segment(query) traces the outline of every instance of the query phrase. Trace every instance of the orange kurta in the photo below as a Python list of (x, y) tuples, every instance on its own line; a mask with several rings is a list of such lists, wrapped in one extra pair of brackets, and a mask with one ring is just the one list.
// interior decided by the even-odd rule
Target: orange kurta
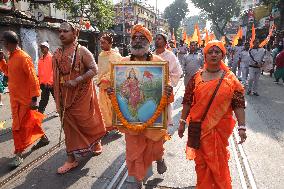
[[(148, 169), (152, 164), (153, 161), (160, 160), (162, 159), (164, 151), (163, 144), (164, 140), (167, 135), (167, 130), (163, 129), (158, 130), (154, 129), (147, 129), (140, 133), (130, 131), (122, 127), (118, 127), (119, 131), (125, 133), (126, 149), (126, 160), (128, 171), (128, 175), (134, 177), (139, 180), (143, 180), (145, 177)], [(156, 55), (153, 55), (153, 61), (164, 61)], [(124, 61), (130, 61), (130, 57), (126, 57), (121, 60)]]
[(12, 115), (13, 120), (12, 127), (15, 149), (15, 153), (21, 152), (23, 151), (36, 140), (43, 136), (44, 133), (41, 127), (41, 122), (44, 116), (39, 113), (29, 109), (32, 97), (39, 96), (40, 92), (39, 82), (36, 75), (32, 61), (31, 57), (21, 49), (17, 49), (10, 55), (9, 60), (7, 65), (4, 59), (0, 63), (0, 68), (9, 79), (9, 83), (10, 99)]
[(107, 94), (106, 89), (111, 86), (110, 85), (111, 62), (118, 61), (120, 61), (121, 57), (121, 55), (117, 52), (113, 50), (109, 50), (111, 51), (102, 51), (98, 57), (98, 76), (99, 92), (99, 103), (100, 107), (104, 120), (106, 128), (108, 131), (113, 129), (112, 122), (112, 107), (111, 102), (108, 95)]
[[(244, 90), (241, 84), (232, 72), (228, 71), (225, 76), (204, 121), (203, 122), (201, 128), (201, 143), (199, 151), (191, 148), (187, 147), (187, 157), (190, 159), (194, 159), (196, 164), (197, 182), (197, 189), (231, 189), (231, 179), (228, 165), (229, 153), (227, 149), (228, 143), (228, 139), (232, 133), (235, 123), (232, 112), (232, 100), (235, 93), (238, 92), (243, 94)], [(200, 120), (219, 81), (219, 79), (211, 80), (206, 82), (202, 81), (201, 72), (198, 72), (193, 79), (195, 83), (195, 89), (188, 84), (186, 94), (192, 94), (194, 89), (194, 94), (188, 118), (188, 120), (196, 121)], [(186, 97), (182, 103), (186, 104)]]
[[(68, 154), (81, 153), (88, 151), (94, 151), (94, 145), (96, 145), (105, 134), (105, 129), (94, 86), (93, 80), (89, 79), (79, 84), (78, 86), (71, 89), (64, 86), (64, 82), (74, 79), (86, 73), (86, 64), (95, 64), (92, 53), (82, 46), (79, 46), (74, 57), (75, 49), (75, 45), (63, 50), (60, 48), (56, 51), (53, 57), (54, 83), (54, 91), (57, 110), (61, 115), (63, 110), (65, 107), (63, 126), (65, 137), (66, 150)], [(75, 60), (73, 68), (72, 70), (72, 63), (73, 56)], [(95, 65), (89, 65), (90, 67)]]
[(41, 57), (38, 62), (38, 74), (40, 82), (40, 84), (46, 84), (53, 85), (53, 76), (52, 59), (52, 55), (49, 51), (46, 55)]

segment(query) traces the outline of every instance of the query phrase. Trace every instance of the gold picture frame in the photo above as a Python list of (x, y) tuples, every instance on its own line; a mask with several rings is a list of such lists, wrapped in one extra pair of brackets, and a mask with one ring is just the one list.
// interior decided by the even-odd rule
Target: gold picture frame
[[(165, 92), (164, 90), (166, 85), (168, 84), (169, 79), (168, 62), (162, 61), (157, 62), (145, 61), (122, 61), (120, 62), (111, 62), (111, 84), (114, 89), (114, 93), (119, 106), (120, 111), (124, 117), (131, 125), (138, 126), (144, 123), (152, 117), (157, 110), (161, 99)], [(156, 120), (153, 125), (146, 128), (150, 129), (167, 129), (167, 105), (160, 115)], [(117, 127), (122, 127), (123, 125), (114, 111), (113, 114), (113, 125)]]

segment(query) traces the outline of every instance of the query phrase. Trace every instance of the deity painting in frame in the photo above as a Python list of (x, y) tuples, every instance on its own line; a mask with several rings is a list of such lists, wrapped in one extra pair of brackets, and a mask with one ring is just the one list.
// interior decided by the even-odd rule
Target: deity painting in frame
[[(164, 89), (168, 82), (168, 63), (163, 61), (159, 62), (139, 61), (123, 61), (121, 62), (112, 62), (111, 71), (111, 75), (112, 85), (120, 111), (127, 122), (133, 125), (140, 125), (148, 121), (154, 114), (157, 110), (159, 106), (162, 97), (165, 93)], [(156, 120), (152, 125), (147, 128), (151, 129), (166, 129), (167, 124), (167, 108), (165, 108)], [(123, 125), (121, 121), (114, 110), (113, 117), (113, 125), (118, 127)]]

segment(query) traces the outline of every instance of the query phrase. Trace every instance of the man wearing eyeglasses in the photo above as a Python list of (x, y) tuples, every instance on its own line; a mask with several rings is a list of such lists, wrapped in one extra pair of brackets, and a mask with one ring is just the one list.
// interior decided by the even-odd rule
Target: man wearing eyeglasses
[(40, 96), (40, 87), (38, 79), (35, 72), (31, 57), (24, 51), (19, 47), (19, 40), (18, 36), (15, 32), (11, 31), (5, 31), (3, 34), (3, 38), (4, 46), (9, 55), (8, 63), (5, 62), (3, 51), (0, 51), (0, 71), (4, 72), (5, 75), (9, 77), (9, 83), (10, 99), (13, 122), (12, 125), (12, 130), (15, 149), (14, 153), (17, 155), (13, 159), (13, 160), (10, 164), (11, 166), (16, 167), (20, 165), (23, 161), (22, 153), (32, 144), (37, 140), (40, 139), (39, 142), (31, 149), (36, 149), (44, 146), (49, 144), (49, 140), (45, 135), (43, 129), (42, 131), (41, 123), (44, 117), (42, 114), (36, 111), (37, 107), (37, 97)]
[[(157, 161), (157, 170), (159, 174), (163, 174), (167, 169), (167, 167), (163, 158), (164, 149), (163, 146), (164, 140), (167, 135), (167, 130), (163, 129), (147, 129), (143, 131), (139, 132), (130, 131), (122, 127), (117, 128), (125, 134), (126, 148), (126, 160), (128, 171), (128, 175), (134, 177), (136, 181), (134, 188), (142, 188), (142, 183), (143, 179), (147, 177), (147, 173), (151, 166), (153, 161)], [(151, 33), (148, 29), (141, 25), (135, 25), (132, 30), (131, 37), (131, 55), (122, 59), (122, 61), (163, 61), (163, 59), (158, 56), (151, 53), (150, 48), (150, 43), (152, 42), (153, 38)], [(164, 89), (169, 99), (173, 91), (171, 86), (167, 85)], [(113, 88), (108, 88), (108, 95), (113, 94)]]

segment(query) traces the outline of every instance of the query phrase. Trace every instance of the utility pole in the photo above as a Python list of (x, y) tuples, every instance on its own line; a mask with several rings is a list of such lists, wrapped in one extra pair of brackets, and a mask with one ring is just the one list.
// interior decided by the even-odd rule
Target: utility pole
[(156, 0), (156, 16), (158, 16), (158, 12), (157, 5), (158, 0)]
[(122, 28), (123, 40), (123, 44), (125, 44), (125, 6), (124, 8), (125, 4), (124, 0), (122, 0), (122, 16), (123, 24), (122, 22), (123, 30)]
[(159, 21), (158, 17), (158, 13), (157, 4), (158, 0), (156, 0), (156, 30), (157, 34), (158, 32), (159, 27), (158, 29), (159, 22), (158, 24)]

